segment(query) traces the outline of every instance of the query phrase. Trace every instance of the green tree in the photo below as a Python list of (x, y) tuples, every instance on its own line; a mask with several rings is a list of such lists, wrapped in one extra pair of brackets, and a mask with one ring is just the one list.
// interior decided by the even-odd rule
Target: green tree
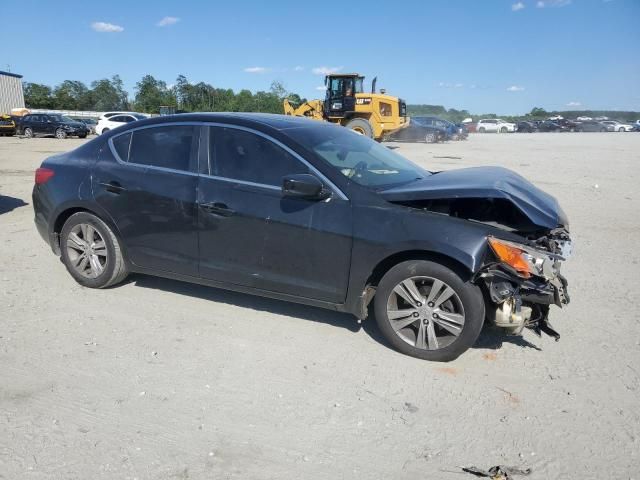
[(177, 107), (177, 102), (175, 92), (168, 89), (166, 83), (163, 81), (155, 79), (152, 75), (145, 75), (136, 85), (135, 105), (136, 109), (142, 112), (153, 113), (159, 113), (160, 106), (168, 106)]
[(92, 82), (90, 96), (93, 109), (98, 111), (115, 110), (123, 110), (128, 108), (127, 94), (124, 90), (120, 76), (116, 75), (110, 79), (103, 79)]
[(89, 90), (85, 84), (79, 81), (66, 80), (54, 88), (53, 93), (53, 99), (55, 108), (65, 110), (85, 110), (93, 108), (93, 101), (89, 94)]
[(26, 108), (39, 108), (44, 109), (49, 108), (53, 108), (54, 104), (54, 100), (52, 96), (52, 92), (50, 87), (42, 84), (23, 82), (23, 90)]

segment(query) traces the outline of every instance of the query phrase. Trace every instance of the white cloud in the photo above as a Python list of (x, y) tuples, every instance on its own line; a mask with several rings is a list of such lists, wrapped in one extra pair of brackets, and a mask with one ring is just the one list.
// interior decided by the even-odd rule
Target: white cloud
[(339, 72), (344, 68), (342, 66), (336, 67), (332, 67), (322, 66), (320, 67), (316, 67), (312, 69), (312, 73), (318, 75), (327, 75)]
[(507, 91), (513, 92), (517, 92), (524, 91), (526, 87), (514, 85), (507, 88)]
[(176, 17), (168, 16), (166, 16), (160, 20), (156, 25), (159, 27), (163, 27), (173, 25), (180, 21), (180, 18)]
[(521, 1), (518, 2), (513, 4), (512, 4), (511, 8), (513, 12), (521, 10), (525, 8), (525, 4)]
[(268, 69), (265, 67), (256, 66), (254, 67), (250, 67), (244, 68), (244, 72), (249, 73), (255, 73), (260, 74), (265, 73), (270, 69)]
[(568, 5), (572, 3), (572, 0), (539, 0), (536, 4), (537, 9), (538, 8), (553, 7), (563, 7)]
[(326, 91), (326, 86), (317, 86), (315, 89), (319, 91)]
[(460, 88), (464, 87), (464, 84), (462, 83), (455, 83), (439, 82), (438, 85), (438, 87), (443, 88)]
[(303, 71), (304, 69), (304, 67), (302, 66), (296, 66), (292, 69), (295, 71)]
[(577, 101), (571, 101), (566, 104), (567, 107), (578, 107), (582, 106), (582, 103)]
[(105, 32), (110, 33), (117, 32), (121, 32), (125, 29), (118, 25), (113, 24), (104, 22), (95, 22), (91, 24), (92, 29), (98, 32)]

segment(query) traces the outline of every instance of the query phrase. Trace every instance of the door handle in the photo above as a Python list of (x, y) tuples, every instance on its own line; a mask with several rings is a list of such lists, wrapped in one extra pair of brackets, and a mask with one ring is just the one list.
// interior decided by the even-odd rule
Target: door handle
[(229, 208), (226, 204), (218, 202), (213, 202), (215, 203), (210, 203), (200, 204), (200, 207), (204, 210), (212, 214), (222, 216), (228, 217), (234, 215), (235, 211)]
[(126, 190), (119, 182), (115, 181), (112, 181), (107, 183), (105, 182), (99, 182), (99, 185), (104, 186), (107, 191), (112, 193), (119, 194), (123, 191)]

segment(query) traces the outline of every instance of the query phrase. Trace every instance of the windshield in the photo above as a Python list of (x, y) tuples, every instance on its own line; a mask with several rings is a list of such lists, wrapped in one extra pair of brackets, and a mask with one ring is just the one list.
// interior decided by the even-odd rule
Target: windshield
[(376, 190), (381, 190), (412, 182), (432, 174), (419, 167), (391, 150), (368, 138), (343, 127), (327, 128), (308, 127), (287, 130), (290, 136), (317, 154), (346, 177), (363, 186)]

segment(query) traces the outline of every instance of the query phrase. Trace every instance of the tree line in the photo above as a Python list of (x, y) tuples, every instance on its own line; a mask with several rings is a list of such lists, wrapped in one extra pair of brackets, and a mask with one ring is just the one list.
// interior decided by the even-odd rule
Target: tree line
[(169, 86), (164, 81), (156, 79), (151, 75), (145, 75), (136, 85), (134, 95), (131, 100), (118, 74), (113, 77), (94, 81), (89, 86), (78, 80), (66, 80), (52, 88), (48, 85), (26, 82), (23, 85), (26, 108), (90, 111), (132, 110), (148, 113), (159, 113), (161, 106), (173, 107), (180, 112), (211, 111), (232, 111), (278, 113), (283, 113), (282, 99), (287, 98), (296, 103), (306, 101), (298, 95), (287, 91), (281, 83), (273, 82), (269, 91), (259, 91), (254, 93), (245, 89), (236, 93), (231, 89), (216, 88), (204, 81), (192, 85), (184, 75), (179, 75), (173, 85)]

